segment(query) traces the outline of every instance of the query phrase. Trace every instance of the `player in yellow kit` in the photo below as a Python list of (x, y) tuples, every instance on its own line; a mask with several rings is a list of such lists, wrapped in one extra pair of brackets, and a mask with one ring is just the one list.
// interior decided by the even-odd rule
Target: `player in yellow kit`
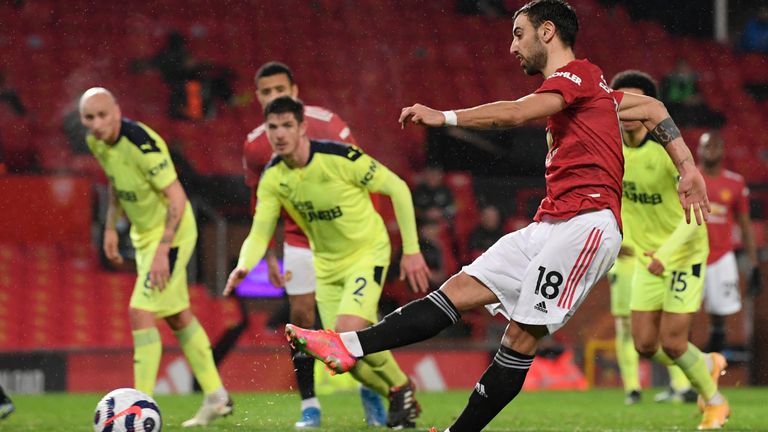
[(216, 418), (232, 413), (232, 402), (223, 386), (214, 362), (208, 337), (190, 309), (186, 267), (196, 243), (197, 229), (191, 206), (177, 176), (164, 140), (146, 125), (124, 118), (112, 94), (107, 89), (95, 87), (88, 90), (81, 97), (79, 107), (81, 122), (88, 129), (87, 144), (109, 178), (110, 192), (103, 246), (107, 258), (115, 262), (123, 261), (118, 251), (115, 225), (123, 210), (131, 223), (131, 239), (136, 251), (137, 280), (130, 302), (129, 312), (134, 343), (134, 387), (148, 394), (153, 394), (162, 351), (160, 336), (155, 323), (156, 318), (163, 318), (173, 330), (197, 380), (205, 393), (204, 402), (195, 416), (183, 423), (184, 427), (205, 425)]
[[(709, 250), (706, 226), (687, 224), (684, 212), (678, 204), (678, 171), (662, 146), (648, 134), (642, 141), (624, 147), (625, 171), (623, 179), (622, 218), (625, 229), (629, 233), (636, 258), (630, 301), (632, 334), (637, 351), (642, 355), (669, 366), (678, 365), (699, 394), (704, 415), (698, 429), (713, 429), (722, 427), (730, 414), (729, 404), (717, 389), (717, 379), (727, 366), (722, 355), (715, 353), (705, 354), (687, 340), (693, 315), (701, 306), (704, 274)], [(634, 81), (652, 81), (647, 74), (637, 71), (624, 71), (614, 78), (613, 85), (624, 88), (643, 88), (638, 85), (626, 84)]]
[[(412, 199), (406, 184), (388, 169), (356, 147), (331, 141), (312, 141), (307, 137), (302, 103), (289, 97), (281, 97), (271, 102), (264, 108), (268, 138), (276, 155), (264, 171), (257, 190), (257, 205), (251, 230), (242, 247), (238, 264), (230, 275), (225, 291), (228, 295), (264, 255), (283, 207), (308, 236), (313, 253), (317, 280), (316, 299), (322, 322), (338, 331), (359, 330), (377, 321), (377, 307), (390, 259), (390, 242), (384, 223), (372, 204), (369, 193), (376, 192), (391, 196), (403, 240), (403, 257), (401, 263), (401, 278), (407, 277), (413, 289), (427, 291), (429, 272), (419, 249)], [(413, 386), (388, 351), (364, 357), (352, 373), (356, 379), (372, 388), (378, 388), (382, 379), (388, 383), (390, 404), (387, 425), (395, 428), (412, 427), (421, 409), (413, 396)]]
[[(635, 348), (630, 325), (630, 305), (633, 281), (638, 254), (632, 240), (633, 230), (631, 225), (625, 226), (621, 249), (613, 268), (608, 272), (611, 289), (611, 312), (615, 319), (616, 336), (615, 340), (616, 354), (625, 393), (625, 403), (629, 405), (640, 402), (641, 396), (639, 374), (639, 356)], [(611, 89), (657, 98), (658, 91), (655, 81), (648, 75), (635, 71), (630, 71), (618, 75), (611, 81)], [(670, 388), (656, 396), (655, 400), (659, 402), (696, 402), (697, 393), (691, 389), (690, 383), (678, 366), (669, 366)], [(646, 145), (647, 131), (640, 122), (622, 122), (623, 154), (631, 159), (639, 147)], [(624, 194), (622, 201), (622, 218), (627, 221), (632, 219), (630, 214), (636, 207), (631, 194)], [(625, 176), (633, 177), (644, 169), (640, 164), (625, 164)]]

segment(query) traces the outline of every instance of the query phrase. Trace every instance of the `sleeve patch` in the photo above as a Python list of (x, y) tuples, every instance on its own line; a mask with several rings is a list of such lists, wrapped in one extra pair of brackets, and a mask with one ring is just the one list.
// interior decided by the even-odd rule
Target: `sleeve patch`
[(351, 161), (355, 161), (361, 157), (364, 153), (361, 149), (355, 146), (334, 141), (320, 140), (315, 141), (311, 141), (312, 151), (320, 153), (331, 154), (342, 156)]
[(144, 154), (151, 153), (160, 152), (160, 148), (158, 147), (156, 142), (145, 129), (135, 122), (127, 120), (123, 120), (121, 126), (121, 134), (124, 136)]
[(309, 117), (326, 122), (330, 122), (334, 115), (333, 113), (323, 108), (315, 106), (306, 106), (304, 112), (305, 116)]

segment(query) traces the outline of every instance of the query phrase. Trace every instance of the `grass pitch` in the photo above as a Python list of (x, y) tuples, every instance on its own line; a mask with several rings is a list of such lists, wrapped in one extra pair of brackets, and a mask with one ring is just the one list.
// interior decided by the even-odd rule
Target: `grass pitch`
[[(656, 389), (646, 390), (643, 395), (643, 402), (634, 406), (623, 406), (623, 394), (618, 389), (578, 392), (523, 392), (485, 430), (494, 431), (676, 431), (695, 430), (700, 418), (695, 405), (665, 405), (653, 403), (652, 398)], [(49, 394), (40, 396), (14, 396), (17, 411), (0, 424), (0, 432), (31, 431), (92, 431), (93, 409), (102, 395), (90, 394)], [(297, 394), (275, 393), (233, 394), (236, 403), (234, 415), (209, 425), (204, 431), (294, 431), (293, 423), (298, 417), (299, 400)], [(763, 410), (768, 399), (768, 388), (728, 389), (723, 391), (730, 401), (733, 414), (725, 429), (732, 431), (768, 431), (768, 421)], [(317, 431), (372, 431), (364, 425), (362, 409), (358, 396), (352, 392), (320, 397), (323, 408), (323, 427)], [(417, 396), (424, 408), (415, 430), (424, 431), (436, 425), (442, 432), (463, 409), (469, 390), (435, 393), (418, 392)], [(163, 431), (170, 432), (186, 430), (180, 427), (180, 423), (194, 414), (201, 400), (201, 395), (186, 396), (160, 396), (156, 398), (163, 416)]]

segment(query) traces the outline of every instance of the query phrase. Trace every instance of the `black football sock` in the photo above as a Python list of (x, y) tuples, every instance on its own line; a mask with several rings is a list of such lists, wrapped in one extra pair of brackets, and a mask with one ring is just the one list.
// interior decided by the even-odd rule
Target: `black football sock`
[(312, 356), (307, 355), (302, 352), (292, 348), (292, 360), (299, 390), (302, 400), (309, 399), (315, 397), (314, 374), (314, 364), (315, 360)]
[(501, 345), (492, 363), (487, 369), (475, 387), (464, 410), (454, 424), (448, 429), (452, 432), (473, 432), (480, 431), (511, 401), (515, 398), (522, 388), (527, 373), (533, 361), (534, 356), (522, 354)]
[(435, 291), (421, 299), (413, 301), (389, 314), (380, 322), (375, 325), (357, 333), (363, 352), (367, 354), (388, 350), (431, 338), (460, 319), (460, 313), (444, 293), (440, 291)]
[(721, 352), (725, 347), (726, 338), (725, 321), (725, 317), (718, 315), (710, 315), (710, 336), (707, 348), (709, 352)]

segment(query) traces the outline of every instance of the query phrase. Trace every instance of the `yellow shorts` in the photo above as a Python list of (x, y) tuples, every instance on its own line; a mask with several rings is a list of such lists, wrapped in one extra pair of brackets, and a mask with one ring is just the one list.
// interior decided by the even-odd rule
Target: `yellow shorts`
[(343, 272), (341, 277), (317, 278), (316, 299), (323, 328), (335, 328), (336, 319), (337, 315), (351, 315), (361, 317), (372, 323), (378, 322), (378, 305), (387, 271), (388, 264), (368, 264), (360, 263)]
[(169, 253), (169, 261), (171, 276), (163, 292), (155, 287), (150, 286), (149, 273), (159, 240), (151, 242), (143, 248), (136, 250), (137, 280), (130, 301), (130, 307), (153, 312), (158, 319), (174, 315), (190, 307), (187, 277), (187, 266), (196, 244), (197, 235), (195, 230), (194, 235), (188, 235), (181, 241), (173, 245)]
[(620, 317), (628, 317), (630, 314), (630, 304), (632, 293), (632, 289), (636, 259), (633, 255), (632, 257), (620, 257), (615, 261), (614, 265), (608, 273), (610, 285), (611, 299), (611, 311), (612, 315)]
[(647, 260), (639, 260), (635, 269), (631, 300), (631, 310), (636, 311), (662, 311), (674, 313), (693, 313), (699, 310), (702, 300), (704, 275), (706, 270), (706, 259), (702, 259), (700, 263), (682, 264), (666, 269), (662, 276), (656, 276), (647, 271)]

